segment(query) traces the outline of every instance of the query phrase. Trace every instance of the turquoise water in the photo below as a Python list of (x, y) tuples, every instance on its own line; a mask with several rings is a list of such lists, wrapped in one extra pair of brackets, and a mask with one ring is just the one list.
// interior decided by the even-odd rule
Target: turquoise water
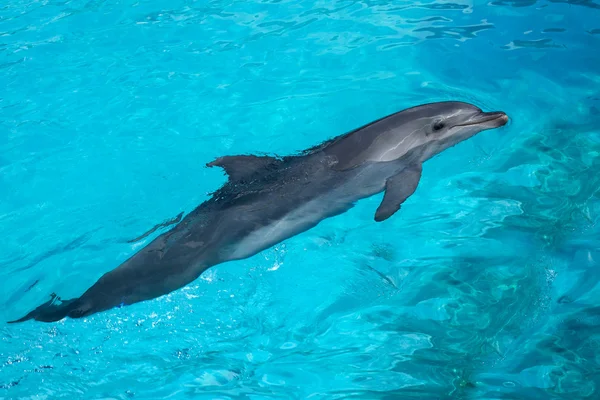
[(75, 297), (157, 235), (128, 244), (156, 224), (193, 209), (226, 180), (221, 170), (204, 168), (214, 158), (232, 153), (294, 153), (402, 108), (437, 100), (461, 100), (510, 114), (508, 127), (483, 133), (427, 162), (419, 188), (398, 214), (381, 224), (372, 221), (381, 196), (361, 201), (355, 208), (250, 259), (215, 266), (190, 286), (158, 299), (76, 320), (0, 326), (0, 399), (180, 399), (559, 399), (600, 398), (600, 53), (600, 4), (596, 0), (388, 1), (194, 1), (6, 0), (0, 8), (0, 322), (20, 317), (56, 293), (65, 298)]

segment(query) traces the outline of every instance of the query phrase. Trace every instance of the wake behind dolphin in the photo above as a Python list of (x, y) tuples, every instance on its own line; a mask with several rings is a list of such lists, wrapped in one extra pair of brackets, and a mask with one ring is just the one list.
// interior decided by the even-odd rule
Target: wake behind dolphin
[(507, 123), (509, 117), (504, 112), (485, 112), (473, 105), (461, 102), (440, 102), (417, 106), (390, 115), (293, 156), (277, 157), (247, 155), (223, 156), (206, 165), (224, 168), (229, 180), (207, 200), (186, 216), (173, 228), (159, 236), (119, 266), (105, 274), (78, 299), (61, 300), (55, 295), (48, 301), (15, 322), (22, 322), (31, 319), (46, 322), (58, 321), (66, 317), (79, 318), (114, 308), (160, 297), (191, 283), (210, 267), (225, 262), (250, 257), (282, 241), (314, 227), (322, 220), (344, 213), (358, 201), (384, 191), (383, 199), (374, 215), (375, 221), (384, 221), (399, 210), (403, 202), (416, 191), (421, 175), (423, 162), (484, 130), (501, 127)]

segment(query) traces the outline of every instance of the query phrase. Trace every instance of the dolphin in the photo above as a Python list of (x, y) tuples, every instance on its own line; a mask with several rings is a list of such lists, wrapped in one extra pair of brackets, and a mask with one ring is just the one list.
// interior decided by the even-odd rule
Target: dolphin
[(153, 299), (182, 288), (198, 278), (207, 269), (218, 264), (250, 257), (280, 242), (314, 227), (323, 220), (346, 212), (359, 200), (384, 192), (383, 198), (374, 215), (374, 220), (380, 222), (390, 218), (416, 190), (422, 173), (422, 164), (428, 159), (484, 130), (501, 127), (509, 121), (505, 112), (485, 112), (470, 103), (448, 101), (420, 105), (394, 113), (296, 154), (283, 157), (248, 155), (227, 155), (208, 163), (207, 167), (221, 167), (228, 176), (227, 182), (168, 231), (161, 234), (116, 268), (106, 273), (78, 298), (62, 300), (53, 293), (50, 300), (12, 323), (33, 320), (51, 322), (66, 318), (80, 318), (111, 309)]

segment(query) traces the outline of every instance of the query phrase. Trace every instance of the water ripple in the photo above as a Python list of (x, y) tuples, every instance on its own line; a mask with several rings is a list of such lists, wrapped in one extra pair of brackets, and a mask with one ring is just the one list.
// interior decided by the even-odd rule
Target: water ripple
[(128, 257), (158, 231), (133, 244), (126, 242), (181, 211), (193, 209), (223, 182), (222, 172), (204, 169), (204, 163), (224, 154), (297, 152), (399, 109), (428, 101), (457, 99), (508, 112), (512, 122), (501, 132), (487, 131), (427, 162), (419, 188), (397, 216), (379, 225), (371, 220), (381, 198), (363, 200), (351, 211), (248, 260), (217, 266), (187, 287), (156, 300), (80, 319), (47, 324), (0, 325), (0, 398), (292, 398), (565, 399), (598, 397), (599, 260), (598, 239), (600, 170), (598, 5), (596, 1), (406, 1), (360, 0), (308, 1), (94, 2), (14, 1), (0, 7), (0, 86), (0, 229), (3, 239), (0, 278), (3, 321), (28, 311), (55, 292), (66, 298), (80, 294), (100, 276)]

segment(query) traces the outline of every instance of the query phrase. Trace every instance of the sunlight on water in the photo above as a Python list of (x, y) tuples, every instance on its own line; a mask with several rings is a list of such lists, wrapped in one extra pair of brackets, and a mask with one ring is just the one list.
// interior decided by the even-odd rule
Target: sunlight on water
[(507, 113), (512, 119), (505, 129), (484, 132), (427, 162), (417, 191), (394, 217), (380, 224), (372, 221), (381, 196), (363, 200), (353, 209), (250, 259), (215, 266), (191, 285), (159, 299), (98, 314), (82, 320), (0, 326), (0, 398), (53, 399), (57, 398), (334, 399), (351, 398), (594, 399), (600, 397), (600, 250), (600, 128), (600, 3), (594, 0), (390, 1), (39, 1), (8, 0), (0, 8), (0, 228), (3, 244), (0, 260), (0, 320), (18, 318), (56, 293), (65, 298), (75, 297), (158, 234), (128, 243), (156, 224), (193, 209), (226, 180), (222, 172), (204, 165), (221, 155), (249, 153), (291, 154), (398, 110), (429, 101), (460, 100)]

